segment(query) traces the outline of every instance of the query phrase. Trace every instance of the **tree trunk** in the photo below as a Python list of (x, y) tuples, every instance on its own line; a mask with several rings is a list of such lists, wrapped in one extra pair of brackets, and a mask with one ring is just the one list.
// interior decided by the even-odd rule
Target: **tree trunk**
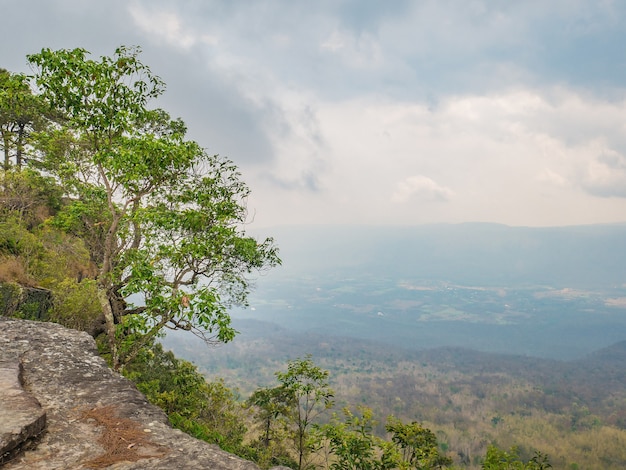
[(119, 370), (120, 364), (115, 335), (116, 327), (113, 313), (109, 299), (107, 295), (106, 289), (99, 285), (98, 290), (98, 296), (103, 312), (105, 319), (105, 327), (111, 353), (111, 360), (114, 370)]
[(16, 152), (16, 169), (20, 169), (22, 165), (23, 155), (23, 151), (25, 131), (25, 124), (19, 124), (17, 137)]
[(4, 171), (8, 171), (10, 167), (10, 156), (9, 152), (10, 148), (10, 142), (8, 137), (3, 131), (3, 135), (4, 157)]

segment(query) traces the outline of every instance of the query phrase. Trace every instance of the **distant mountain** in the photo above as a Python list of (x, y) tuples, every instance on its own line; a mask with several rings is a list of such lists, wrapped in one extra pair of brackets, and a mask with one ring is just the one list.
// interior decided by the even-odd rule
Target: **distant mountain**
[(590, 354), (579, 362), (588, 364), (592, 366), (598, 362), (605, 364), (610, 364), (621, 367), (626, 377), (626, 339), (625, 341), (621, 341), (605, 348), (603, 348)]
[[(386, 377), (407, 375), (406, 363), (419, 368), (435, 368), (440, 375), (431, 376), (436, 382), (448, 377), (460, 384), (488, 383), (511, 385), (512, 381), (527, 384), (523, 389), (525, 406), (553, 408), (555, 412), (564, 413), (575, 403), (587, 406), (595, 413), (608, 417), (615, 413), (625, 418), (620, 427), (626, 430), (626, 412), (622, 404), (626, 396), (626, 341), (622, 341), (593, 352), (582, 358), (568, 361), (514, 354), (494, 353), (459, 347), (442, 347), (418, 350), (404, 348), (381, 342), (356, 338), (294, 332), (256, 320), (238, 320), (235, 325), (242, 333), (234, 342), (217, 349), (204, 348), (200, 340), (178, 333), (168, 334), (163, 343), (178, 355), (194, 361), (207, 375), (227, 377), (247, 393), (251, 393), (250, 383), (267, 385), (273, 381), (273, 371), (278, 370), (290, 359), (310, 354), (332, 371), (332, 376), (350, 376), (356, 373), (349, 365), (360, 369), (365, 364), (372, 370), (371, 375), (381, 374)], [(399, 394), (400, 390), (392, 389), (389, 394)], [(412, 390), (404, 390), (409, 396)], [(451, 393), (444, 388), (443, 394)]]
[(519, 227), (482, 223), (463, 223), (465, 224), (386, 227), (370, 226), (285, 226), (266, 230), (277, 240), (285, 264), (274, 276), (288, 276), (305, 273), (316, 274), (327, 272), (349, 276), (369, 274), (383, 277), (432, 279), (485, 285), (542, 284), (565, 287), (590, 288), (622, 286), (626, 284), (626, 224), (539, 228)]

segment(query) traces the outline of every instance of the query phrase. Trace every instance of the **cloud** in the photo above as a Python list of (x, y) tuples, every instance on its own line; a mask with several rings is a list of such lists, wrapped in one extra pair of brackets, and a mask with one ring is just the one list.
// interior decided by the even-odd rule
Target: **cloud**
[(550, 225), (623, 221), (626, 208), (626, 92), (621, 45), (626, 39), (626, 4), (607, 1), (506, 2), (437, 0), (380, 2), (373, 0), (351, 0), (312, 2), (197, 0), (113, 0), (107, 3), (84, 0), (24, 0), (2, 10), (6, 35), (15, 41), (0, 43), (1, 67), (28, 72), (25, 55), (44, 48), (85, 47), (96, 57), (122, 44), (142, 46), (142, 60), (169, 85), (165, 94), (154, 103), (186, 121), (190, 136), (210, 151), (232, 158), (252, 190), (251, 201), (259, 223), (412, 223), (489, 221), (520, 225)]
[(385, 63), (382, 53), (381, 47), (376, 38), (370, 34), (366, 33), (355, 35), (347, 31), (339, 31), (335, 30), (322, 43), (320, 47), (323, 51), (327, 51), (339, 58), (343, 66), (355, 69), (379, 70)]
[(185, 19), (175, 12), (170, 10), (143, 7), (139, 2), (129, 5), (128, 10), (135, 24), (143, 31), (156, 38), (161, 39), (171, 45), (185, 49), (189, 49), (198, 43), (213, 45), (217, 44), (218, 40), (216, 37), (206, 34), (199, 34), (191, 29), (190, 25), (185, 23)]
[(440, 185), (428, 177), (420, 175), (411, 176), (397, 183), (396, 188), (391, 197), (391, 201), (395, 203), (404, 203), (414, 198), (421, 200), (446, 202), (453, 198), (454, 192), (450, 189)]
[(613, 197), (626, 198), (626, 157), (614, 151), (605, 150), (605, 152), (590, 160), (582, 179), (582, 187), (591, 194), (601, 197)]
[(291, 175), (288, 180), (287, 177), (282, 177), (269, 173), (264, 175), (267, 181), (278, 189), (289, 191), (291, 192), (304, 190), (310, 192), (319, 192), (321, 188), (318, 176), (311, 171), (305, 171), (298, 175)]
[[(626, 117), (626, 103), (602, 101), (561, 87), (558, 91), (516, 87), (506, 92), (449, 96), (433, 108), (422, 102), (382, 99), (377, 96), (364, 96), (354, 100), (322, 100), (311, 94), (276, 96), (277, 101), (284, 100), (283, 109), (290, 109), (286, 116), (292, 127), (289, 138), (275, 134), (276, 158), (263, 174), (276, 176), (272, 185), (257, 185), (257, 197), (293, 223), (306, 223), (319, 219), (331, 223), (408, 223), (486, 221), (520, 225), (553, 225), (621, 221), (626, 209), (624, 175), (626, 163), (620, 152), (607, 150), (618, 145)], [(315, 125), (297, 125), (299, 113), (295, 103), (308, 104), (305, 122)], [(314, 193), (305, 175), (315, 175)], [(594, 128), (587, 128), (595, 121), (601, 122)], [(303, 197), (305, 190), (315, 198)]]
[(545, 168), (537, 175), (536, 179), (540, 182), (559, 187), (563, 187), (568, 185), (568, 181), (565, 177), (554, 171), (548, 168)]

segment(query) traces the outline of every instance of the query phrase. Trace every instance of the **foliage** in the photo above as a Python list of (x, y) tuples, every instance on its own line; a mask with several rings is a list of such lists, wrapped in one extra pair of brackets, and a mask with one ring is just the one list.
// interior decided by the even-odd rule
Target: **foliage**
[(143, 350), (124, 370), (124, 374), (136, 383), (139, 390), (145, 394), (149, 401), (163, 409), (167, 414), (172, 425), (200, 439), (217, 444), (228, 451), (239, 453), (244, 451), (242, 444), (246, 429), (243, 407), (237, 401), (237, 395), (220, 380), (210, 383), (198, 372), (195, 366), (187, 361), (178, 359), (169, 351), (164, 351), (160, 343), (153, 343), (151, 347)]
[(281, 386), (270, 388), (262, 388), (255, 390), (245, 403), (253, 412), (253, 420), (259, 425), (258, 438), (251, 443), (251, 447), (256, 450), (255, 460), (261, 467), (266, 468), (278, 465), (297, 465), (290, 456), (285, 444), (292, 433), (289, 427), (289, 422), (287, 418), (295, 405), (293, 395)]
[[(236, 167), (227, 159), (209, 155), (196, 143), (185, 139), (186, 128), (181, 120), (174, 120), (164, 111), (147, 109), (147, 102), (164, 92), (164, 84), (139, 58), (140, 49), (119, 47), (113, 56), (92, 61), (84, 49), (52, 51), (48, 49), (29, 56), (30, 63), (37, 68), (34, 81), (42, 98), (52, 110), (64, 117), (63, 123), (38, 134), (39, 147), (43, 155), (41, 166), (58, 180), (70, 202), (55, 218), (56, 226), (84, 240), (98, 269), (96, 279), (113, 365), (120, 369), (166, 328), (190, 330), (210, 341), (229, 342), (235, 335), (227, 310), (231, 304), (246, 304), (251, 273), (280, 263), (272, 239), (258, 241), (246, 235), (242, 228), (247, 216), (245, 201), (249, 190), (240, 180)], [(139, 305), (130, 304), (129, 297), (142, 299)]]
[(405, 424), (393, 417), (390, 417), (386, 426), (386, 431), (392, 434), (392, 442), (398, 446), (401, 450), (403, 460), (408, 464), (408, 468), (415, 469), (437, 469), (453, 464), (450, 458), (442, 456), (439, 452), (437, 439), (434, 433), (429, 429), (416, 422)]
[(51, 321), (62, 324), (67, 327), (84, 331), (92, 331), (98, 327), (94, 324), (101, 312), (100, 305), (97, 298), (97, 287), (95, 281), (90, 279), (84, 279), (80, 281), (70, 278), (66, 278), (54, 284), (53, 292), (54, 296), (53, 305), (48, 318)]
[[(26, 227), (24, 221), (13, 215), (0, 221), (0, 282), (14, 282), (22, 286), (43, 289), (50, 293), (52, 298), (51, 303), (48, 295), (41, 298), (46, 300), (36, 311), (40, 312), (34, 317), (26, 315), (26, 318), (54, 321), (69, 327), (89, 331), (93, 329), (94, 322), (102, 311), (97, 300), (97, 292), (95, 281), (82, 277), (90, 270), (89, 257), (81, 241), (44, 225), (31, 230)], [(44, 315), (42, 309), (48, 310)]]
[(91, 280), (93, 270), (88, 251), (80, 238), (68, 234), (58, 229), (51, 223), (54, 215), (63, 210), (62, 191), (52, 178), (44, 176), (34, 169), (12, 167), (8, 170), (0, 170), (0, 276), (0, 281), (15, 282), (22, 286), (43, 288), (51, 291), (52, 301), (48, 295), (35, 316), (21, 315), (33, 319), (44, 319), (60, 323), (69, 327), (93, 332), (95, 320), (101, 313), (95, 281)]
[(25, 224), (27, 228), (33, 228), (58, 211), (61, 206), (61, 190), (51, 177), (46, 177), (31, 168), (10, 168), (6, 170), (0, 170), (0, 214), (5, 217), (15, 217)]
[(32, 93), (26, 76), (19, 74), (12, 74), (4, 69), (0, 69), (0, 147), (4, 154), (3, 170), (9, 170), (13, 159), (17, 168), (22, 167), (25, 157), (25, 150), (29, 143), (30, 138), (33, 131), (43, 128), (47, 122), (40, 98)]
[(373, 435), (373, 427), (375, 423), (372, 417), (372, 410), (362, 406), (359, 410), (360, 416), (351, 412), (347, 407), (343, 409), (344, 421), (340, 420), (335, 413), (332, 418), (331, 422), (317, 428), (315, 437), (319, 441), (328, 445), (329, 456), (327, 460), (327, 466), (334, 470), (376, 470), (393, 467), (388, 466), (389, 462), (388, 453), (382, 453), (380, 449), (385, 446), (385, 442), (380, 438)]
[(308, 432), (314, 420), (324, 411), (332, 407), (334, 393), (328, 382), (329, 372), (321, 368), (314, 363), (310, 355), (302, 359), (298, 359), (287, 362), (287, 372), (277, 372), (276, 376), (282, 387), (290, 398), (293, 405), (287, 417), (295, 427), (295, 445), (298, 456), (298, 469), (304, 468), (307, 455), (311, 452), (307, 443)]
[(386, 441), (374, 434), (375, 422), (371, 408), (360, 406), (357, 415), (344, 407), (342, 422), (335, 413), (330, 423), (318, 427), (316, 438), (324, 445), (328, 447), (327, 467), (336, 470), (435, 469), (444, 468), (452, 464), (452, 460), (439, 454), (437, 440), (433, 432), (415, 422), (406, 425), (396, 418), (389, 417), (386, 428), (391, 435), (391, 441)]
[(26, 286), (32, 286), (36, 285), (35, 274), (37, 265), (44, 253), (44, 247), (40, 240), (31, 232), (27, 228), (16, 216), (8, 216), (0, 221), (0, 281), (14, 281)]
[(547, 456), (537, 451), (533, 457), (528, 462), (524, 462), (520, 459), (517, 447), (513, 447), (508, 451), (503, 450), (491, 444), (488, 448), (482, 468), (486, 470), (544, 470), (552, 468)]

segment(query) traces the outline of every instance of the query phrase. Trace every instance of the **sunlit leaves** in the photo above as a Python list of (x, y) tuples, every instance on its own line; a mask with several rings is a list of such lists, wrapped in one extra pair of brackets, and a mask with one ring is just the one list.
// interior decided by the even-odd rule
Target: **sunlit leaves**
[(102, 57), (100, 61), (88, 59), (88, 52), (84, 49), (63, 50), (55, 51), (44, 49), (39, 53), (27, 56), (30, 62), (39, 67), (36, 83), (52, 108), (63, 111), (75, 127), (105, 138), (107, 133), (116, 135), (133, 130), (138, 116), (143, 115), (148, 99), (160, 96), (166, 87), (160, 78), (152, 74), (149, 68), (140, 62), (138, 57), (141, 52), (139, 48), (119, 47), (113, 57)]

